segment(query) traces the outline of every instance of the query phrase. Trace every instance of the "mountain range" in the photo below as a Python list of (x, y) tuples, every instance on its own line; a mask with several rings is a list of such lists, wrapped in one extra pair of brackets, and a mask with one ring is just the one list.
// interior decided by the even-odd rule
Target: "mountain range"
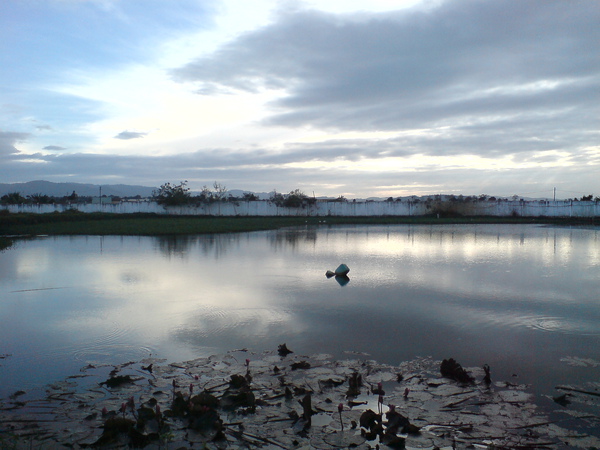
[[(27, 182), (8, 184), (4, 183), (0, 183), (0, 197), (7, 194), (17, 192), (25, 197), (31, 195), (38, 194), (47, 195), (53, 197), (62, 197), (70, 195), (75, 192), (80, 196), (87, 196), (97, 197), (100, 193), (107, 196), (130, 197), (141, 196), (142, 198), (151, 197), (157, 187), (118, 184), (112, 185), (103, 185), (76, 183), (58, 183), (40, 180)], [(250, 192), (255, 194), (262, 200), (269, 199), (272, 193), (261, 192), (257, 193), (245, 190), (233, 189), (226, 192), (235, 197), (242, 197), (244, 193)], [(372, 200), (379, 201), (387, 199), (385, 198), (369, 197), (365, 200)], [(526, 200), (539, 200), (539, 199), (550, 200), (547, 198), (536, 198), (520, 197)], [(403, 196), (402, 200), (412, 198), (415, 196)], [(417, 196), (417, 198), (427, 198), (433, 196)], [(193, 196), (200, 192), (190, 191)], [(330, 198), (332, 197), (316, 197), (320, 199)]]
[(100, 185), (76, 183), (57, 183), (46, 181), (38, 180), (22, 183), (18, 183), (8, 184), (0, 183), (0, 196), (10, 193), (18, 192), (23, 196), (38, 194), (47, 195), (53, 197), (61, 197), (71, 195), (74, 191), (80, 196), (99, 196), (101, 187), (101, 195), (125, 197), (134, 197), (138, 195), (142, 197), (149, 197), (156, 188), (152, 187), (120, 184), (112, 185)]
[[(144, 198), (152, 196), (154, 191), (159, 188), (146, 186), (118, 184), (114, 185), (103, 185), (76, 183), (58, 183), (40, 180), (27, 182), (8, 184), (4, 183), (0, 183), (0, 196), (17, 192), (24, 197), (37, 194), (46, 195), (53, 197), (64, 197), (76, 192), (78, 196), (90, 197), (95, 197), (100, 195), (124, 197), (134, 197), (138, 195)], [(249, 191), (235, 189), (226, 191), (232, 196), (241, 197), (245, 193)], [(261, 199), (268, 199), (271, 193), (257, 193), (256, 195)], [(190, 191), (193, 196), (200, 192)]]

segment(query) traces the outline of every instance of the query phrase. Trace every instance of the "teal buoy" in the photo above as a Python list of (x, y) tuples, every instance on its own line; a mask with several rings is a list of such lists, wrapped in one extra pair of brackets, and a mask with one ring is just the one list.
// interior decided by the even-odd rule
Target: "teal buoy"
[(345, 276), (348, 274), (350, 270), (347, 265), (343, 264), (341, 264), (334, 272), (336, 276)]

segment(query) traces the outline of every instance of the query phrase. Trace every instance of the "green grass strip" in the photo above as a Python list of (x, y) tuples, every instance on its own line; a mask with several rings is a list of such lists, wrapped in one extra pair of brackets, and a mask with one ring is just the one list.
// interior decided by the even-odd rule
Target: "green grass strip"
[(118, 214), (96, 213), (65, 212), (44, 214), (0, 214), (0, 235), (146, 235), (151, 236), (243, 232), (273, 229), (295, 226), (310, 225), (328, 225), (351, 224), (359, 225), (392, 224), (507, 224), (512, 223), (523, 224), (527, 223), (568, 225), (579, 224), (594, 224), (593, 219), (531, 217), (461, 217), (413, 216), (341, 217), (332, 216), (322, 217), (255, 217), (176, 216), (149, 214)]

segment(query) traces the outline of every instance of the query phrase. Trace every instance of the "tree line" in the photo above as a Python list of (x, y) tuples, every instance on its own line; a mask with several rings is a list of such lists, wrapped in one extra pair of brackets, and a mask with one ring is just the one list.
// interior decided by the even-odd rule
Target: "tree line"
[[(51, 196), (39, 193), (24, 196), (19, 192), (14, 192), (3, 195), (0, 199), (0, 204), (6, 205), (25, 204), (80, 204), (91, 203), (94, 197), (90, 196), (80, 196), (74, 190), (70, 195), (60, 196)], [(106, 201), (117, 202), (126, 199), (139, 199), (143, 198), (139, 195), (132, 197), (124, 197), (103, 195), (102, 198), (111, 199)]]
[[(225, 202), (256, 201), (260, 200), (256, 194), (248, 192), (238, 197), (232, 195), (224, 185), (215, 181), (211, 188), (204, 186), (197, 195), (192, 194), (186, 180), (174, 185), (168, 182), (160, 186), (157, 190), (153, 191), (152, 200), (164, 206), (188, 206)], [(24, 196), (17, 192), (8, 193), (0, 197), (0, 204), (6, 205), (15, 204), (59, 204), (92, 203), (92, 196), (79, 196), (74, 190), (72, 194), (60, 197), (44, 195), (40, 193)], [(280, 193), (275, 190), (272, 191), (268, 200), (278, 206), (297, 208), (302, 207), (316, 203), (316, 198), (308, 196), (298, 188), (286, 194)], [(444, 196), (443, 200), (450, 202), (490, 201), (509, 201), (505, 198), (498, 198), (484, 194), (478, 196)], [(577, 198), (571, 198), (566, 201), (600, 201), (600, 197), (590, 194)], [(441, 194), (429, 197), (426, 202), (442, 201)], [(110, 195), (110, 202), (116, 202), (124, 200), (120, 197)], [(343, 195), (331, 201), (346, 202), (347, 200)], [(387, 202), (402, 201), (401, 198), (388, 197)], [(515, 194), (510, 199), (514, 201), (522, 200)], [(414, 195), (411, 201), (417, 202), (422, 201)], [(141, 199), (140, 195), (133, 197), (127, 197), (124, 199)]]
[(14, 192), (3, 195), (0, 199), (0, 203), (5, 204), (63, 204), (91, 202), (91, 197), (80, 197), (74, 190), (72, 194), (60, 197), (44, 195), (40, 193), (24, 196), (19, 192)]
[[(212, 189), (204, 186), (198, 195), (193, 195), (187, 185), (187, 181), (183, 181), (178, 184), (166, 183), (160, 186), (160, 188), (153, 192), (153, 199), (159, 204), (166, 206), (177, 206), (209, 204), (216, 202), (225, 202), (258, 201), (259, 197), (255, 194), (251, 193), (245, 193), (239, 197), (231, 195), (226, 187), (218, 182), (214, 182)], [(296, 189), (287, 194), (278, 193), (275, 189), (270, 195), (269, 200), (278, 206), (289, 207), (300, 207), (315, 203), (317, 199), (308, 196), (298, 189)]]

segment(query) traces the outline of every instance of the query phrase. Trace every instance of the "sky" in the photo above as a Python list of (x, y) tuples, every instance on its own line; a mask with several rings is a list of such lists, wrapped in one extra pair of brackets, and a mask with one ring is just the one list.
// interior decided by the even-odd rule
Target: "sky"
[(194, 191), (217, 182), (229, 189), (284, 193), (299, 189), (309, 195), (355, 198), (437, 194), (548, 197), (573, 197), (600, 193), (600, 8), (598, 0), (219, 0), (3, 0), (0, 5), (0, 183), (13, 183), (39, 180), (101, 184), (134, 184), (154, 187), (184, 181)]

